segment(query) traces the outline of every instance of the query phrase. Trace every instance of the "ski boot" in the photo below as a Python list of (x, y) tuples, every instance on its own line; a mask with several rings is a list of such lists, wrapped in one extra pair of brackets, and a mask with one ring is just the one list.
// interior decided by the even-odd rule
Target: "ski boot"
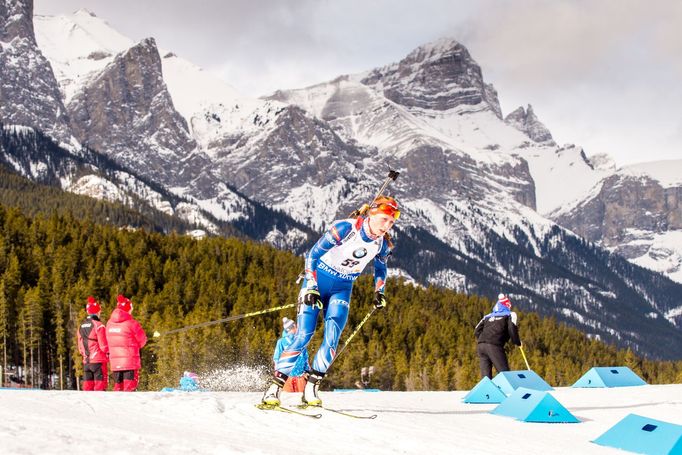
[(324, 376), (324, 373), (320, 373), (314, 370), (306, 374), (306, 378), (307, 382), (303, 392), (302, 399), (303, 404), (310, 406), (322, 406), (322, 401), (318, 394), (320, 383)]
[(272, 382), (268, 388), (265, 392), (262, 399), (262, 404), (273, 406), (277, 406), (281, 405), (280, 396), (281, 391), (288, 377), (282, 373), (275, 371), (273, 375)]

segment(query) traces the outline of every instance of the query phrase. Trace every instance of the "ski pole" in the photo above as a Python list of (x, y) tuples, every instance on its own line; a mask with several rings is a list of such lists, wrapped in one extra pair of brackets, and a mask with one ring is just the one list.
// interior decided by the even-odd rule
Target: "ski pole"
[(236, 315), (221, 319), (187, 326), (167, 331), (162, 333), (155, 331), (153, 335), (155, 337), (159, 337), (162, 335), (166, 335), (186, 331), (191, 329), (213, 325), (259, 315), (282, 310), (293, 307), (297, 304), (292, 303), (263, 310), (256, 311), (239, 315)]
[(374, 197), (370, 205), (375, 202), (377, 198), (382, 195), (384, 191), (391, 181), (395, 181), (400, 174), (400, 172), (392, 170), (389, 167), (389, 173), (387, 177), (383, 183), (380, 189)]
[(532, 370), (531, 369), (528, 362), (522, 345), (519, 346), (519, 347), (526, 365), (527, 369), (530, 370)]
[(400, 172), (389, 169), (389, 173), (379, 190), (373, 198), (369, 204), (363, 204), (361, 208), (354, 211), (348, 216), (352, 218), (362, 215), (363, 217), (377, 199), (378, 197), (382, 195), (384, 191), (390, 183), (391, 181), (395, 181), (400, 174)]

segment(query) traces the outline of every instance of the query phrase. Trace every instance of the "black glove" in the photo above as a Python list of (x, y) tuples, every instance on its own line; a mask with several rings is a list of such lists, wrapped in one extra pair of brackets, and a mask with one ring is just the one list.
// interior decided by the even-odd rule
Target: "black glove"
[(313, 308), (323, 309), (323, 303), (322, 303), (319, 291), (316, 289), (310, 289), (306, 291), (303, 297), (303, 303), (310, 306)]
[(380, 309), (385, 307), (387, 303), (387, 301), (383, 293), (379, 291), (376, 291), (375, 294), (374, 302), (373, 303), (376, 309)]

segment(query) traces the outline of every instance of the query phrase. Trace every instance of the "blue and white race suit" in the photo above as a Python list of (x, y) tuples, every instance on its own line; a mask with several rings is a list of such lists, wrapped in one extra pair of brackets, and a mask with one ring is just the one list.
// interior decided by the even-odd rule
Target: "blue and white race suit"
[(289, 375), (302, 351), (306, 348), (314, 333), (317, 323), (318, 313), (322, 310), (325, 323), (323, 341), (313, 360), (312, 369), (318, 372), (325, 373), (333, 361), (341, 334), (347, 322), (353, 284), (370, 261), (374, 258), (374, 272), (375, 290), (383, 293), (387, 271), (387, 261), (390, 251), (388, 243), (383, 237), (373, 238), (369, 235), (368, 218), (361, 218), (335, 221), (329, 229), (316, 243), (306, 257), (306, 276), (299, 295), (299, 302), (308, 290), (315, 289), (319, 291), (323, 306), (323, 310), (308, 305), (300, 304), (297, 318), (298, 330), (293, 342), (283, 351), (275, 366), (276, 371)]

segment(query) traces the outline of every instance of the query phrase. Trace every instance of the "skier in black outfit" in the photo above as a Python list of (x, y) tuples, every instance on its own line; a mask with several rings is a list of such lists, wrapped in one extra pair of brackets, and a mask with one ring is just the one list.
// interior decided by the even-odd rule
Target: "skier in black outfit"
[(480, 362), (481, 377), (487, 377), (492, 379), (492, 365), (499, 372), (510, 370), (504, 347), (505, 343), (510, 339), (516, 346), (522, 346), (518, 331), (517, 322), (517, 314), (511, 311), (512, 302), (503, 294), (499, 294), (498, 299), (491, 313), (483, 317), (476, 327), (474, 333), (477, 340), (477, 352)]

